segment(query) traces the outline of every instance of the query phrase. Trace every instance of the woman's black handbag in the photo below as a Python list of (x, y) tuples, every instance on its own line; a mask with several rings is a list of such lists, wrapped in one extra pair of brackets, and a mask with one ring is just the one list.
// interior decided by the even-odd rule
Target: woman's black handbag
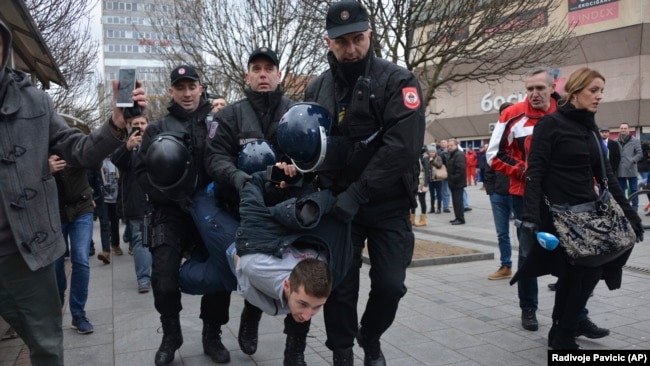
[(605, 166), (600, 141), (594, 133), (599, 148), (602, 173), (601, 193), (598, 200), (576, 205), (561, 205), (551, 204), (546, 199), (546, 203), (550, 208), (553, 223), (559, 237), (561, 245), (565, 250), (572, 265), (595, 267), (602, 265), (611, 261), (631, 250), (636, 242), (636, 235), (631, 224), (624, 214), (620, 206), (615, 200), (608, 189)]

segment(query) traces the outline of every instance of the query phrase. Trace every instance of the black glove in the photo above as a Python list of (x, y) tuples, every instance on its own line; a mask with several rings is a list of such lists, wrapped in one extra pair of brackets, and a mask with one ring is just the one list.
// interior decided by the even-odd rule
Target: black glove
[(240, 170), (233, 174), (232, 181), (233, 185), (239, 193), (245, 184), (245, 183), (252, 179), (252, 177), (248, 174)]
[(643, 225), (641, 221), (633, 223), (632, 222), (632, 226), (634, 231), (636, 235), (636, 241), (638, 242), (642, 242), (644, 239), (644, 230)]
[(538, 229), (538, 225), (535, 223), (527, 221), (522, 221), (518, 219), (517, 218), (514, 222), (516, 228), (527, 231), (528, 232), (533, 234), (537, 234), (539, 230)]
[(360, 205), (367, 203), (368, 199), (362, 194), (356, 183), (351, 184), (347, 190), (339, 194), (332, 210), (332, 213), (340, 220), (344, 222), (351, 222), (359, 209)]

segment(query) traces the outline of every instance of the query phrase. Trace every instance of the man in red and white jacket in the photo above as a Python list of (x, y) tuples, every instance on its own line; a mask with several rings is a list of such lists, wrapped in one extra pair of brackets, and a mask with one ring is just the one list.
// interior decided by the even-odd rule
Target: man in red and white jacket
[[(509, 193), (512, 195), (513, 207), (516, 219), (521, 220), (523, 212), (523, 200), (525, 184), (526, 159), (531, 140), (534, 127), (540, 118), (556, 111), (556, 104), (559, 96), (555, 91), (555, 82), (552, 70), (546, 67), (537, 67), (527, 72), (525, 76), (526, 100), (509, 107), (501, 114), (498, 122), (493, 131), (486, 154), (488, 165), (493, 169), (510, 177)], [(536, 278), (526, 278), (518, 281), (518, 293), (521, 311), (522, 328), (535, 332), (538, 328), (538, 322), (536, 316), (538, 301), (538, 287)], [(534, 245), (521, 230), (517, 229), (519, 245), (518, 268), (522, 265), (530, 248)]]
[[(523, 211), (523, 200), (525, 184), (526, 160), (532, 137), (533, 130), (539, 119), (548, 114), (555, 112), (560, 95), (555, 91), (556, 82), (553, 71), (547, 67), (537, 67), (528, 71), (525, 76), (526, 100), (513, 105), (504, 110), (492, 134), (486, 154), (488, 163), (493, 169), (510, 177), (509, 193), (512, 195), (515, 217), (521, 221)], [(538, 301), (538, 287), (536, 278), (525, 278), (518, 281), (518, 294), (522, 316), (522, 328), (535, 332), (538, 328), (538, 322), (536, 316)], [(610, 330), (597, 327), (587, 316), (588, 312), (585, 307), (580, 314), (579, 324), (576, 336), (583, 335), (589, 338), (600, 338), (608, 335)], [(534, 243), (529, 240), (529, 235), (523, 235), (522, 230), (517, 229), (519, 245), (518, 267), (522, 265), (530, 249)]]

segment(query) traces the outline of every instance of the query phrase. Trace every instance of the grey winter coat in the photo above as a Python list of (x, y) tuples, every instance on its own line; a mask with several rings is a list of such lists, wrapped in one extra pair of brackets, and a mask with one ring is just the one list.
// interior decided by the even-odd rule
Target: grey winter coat
[[(0, 100), (4, 99), (0, 107), (0, 153), (2, 164), (0, 164), (0, 189), (2, 209), (5, 215), (0, 214), (0, 227), (5, 227), (7, 222), (17, 248), (31, 270), (36, 270), (53, 262), (64, 253), (65, 247), (61, 231), (57, 191), (54, 177), (50, 172), (48, 157), (51, 153), (57, 154), (67, 161), (69, 165), (87, 168), (96, 168), (107, 155), (123, 143), (112, 134), (108, 122), (87, 136), (78, 129), (69, 127), (62, 117), (57, 114), (49, 97), (46, 93), (31, 85), (28, 77), (24, 73), (6, 68), (7, 79), (0, 80), (0, 91), (5, 82), (8, 83), (5, 94), (0, 96)], [(0, 243), (5, 248), (10, 243)]]
[(638, 173), (637, 163), (643, 159), (642, 151), (640, 141), (635, 136), (631, 136), (629, 141), (625, 144), (621, 144), (620, 139), (616, 141), (620, 144), (620, 158), (621, 158), (617, 176), (620, 177), (637, 177)]

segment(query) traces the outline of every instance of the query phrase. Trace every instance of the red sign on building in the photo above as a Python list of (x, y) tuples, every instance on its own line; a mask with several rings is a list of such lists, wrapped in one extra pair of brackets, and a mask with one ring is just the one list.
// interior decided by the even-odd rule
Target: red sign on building
[(619, 14), (619, 5), (618, 0), (567, 0), (569, 13), (568, 18), (569, 25), (574, 26), (580, 26), (618, 18)]

